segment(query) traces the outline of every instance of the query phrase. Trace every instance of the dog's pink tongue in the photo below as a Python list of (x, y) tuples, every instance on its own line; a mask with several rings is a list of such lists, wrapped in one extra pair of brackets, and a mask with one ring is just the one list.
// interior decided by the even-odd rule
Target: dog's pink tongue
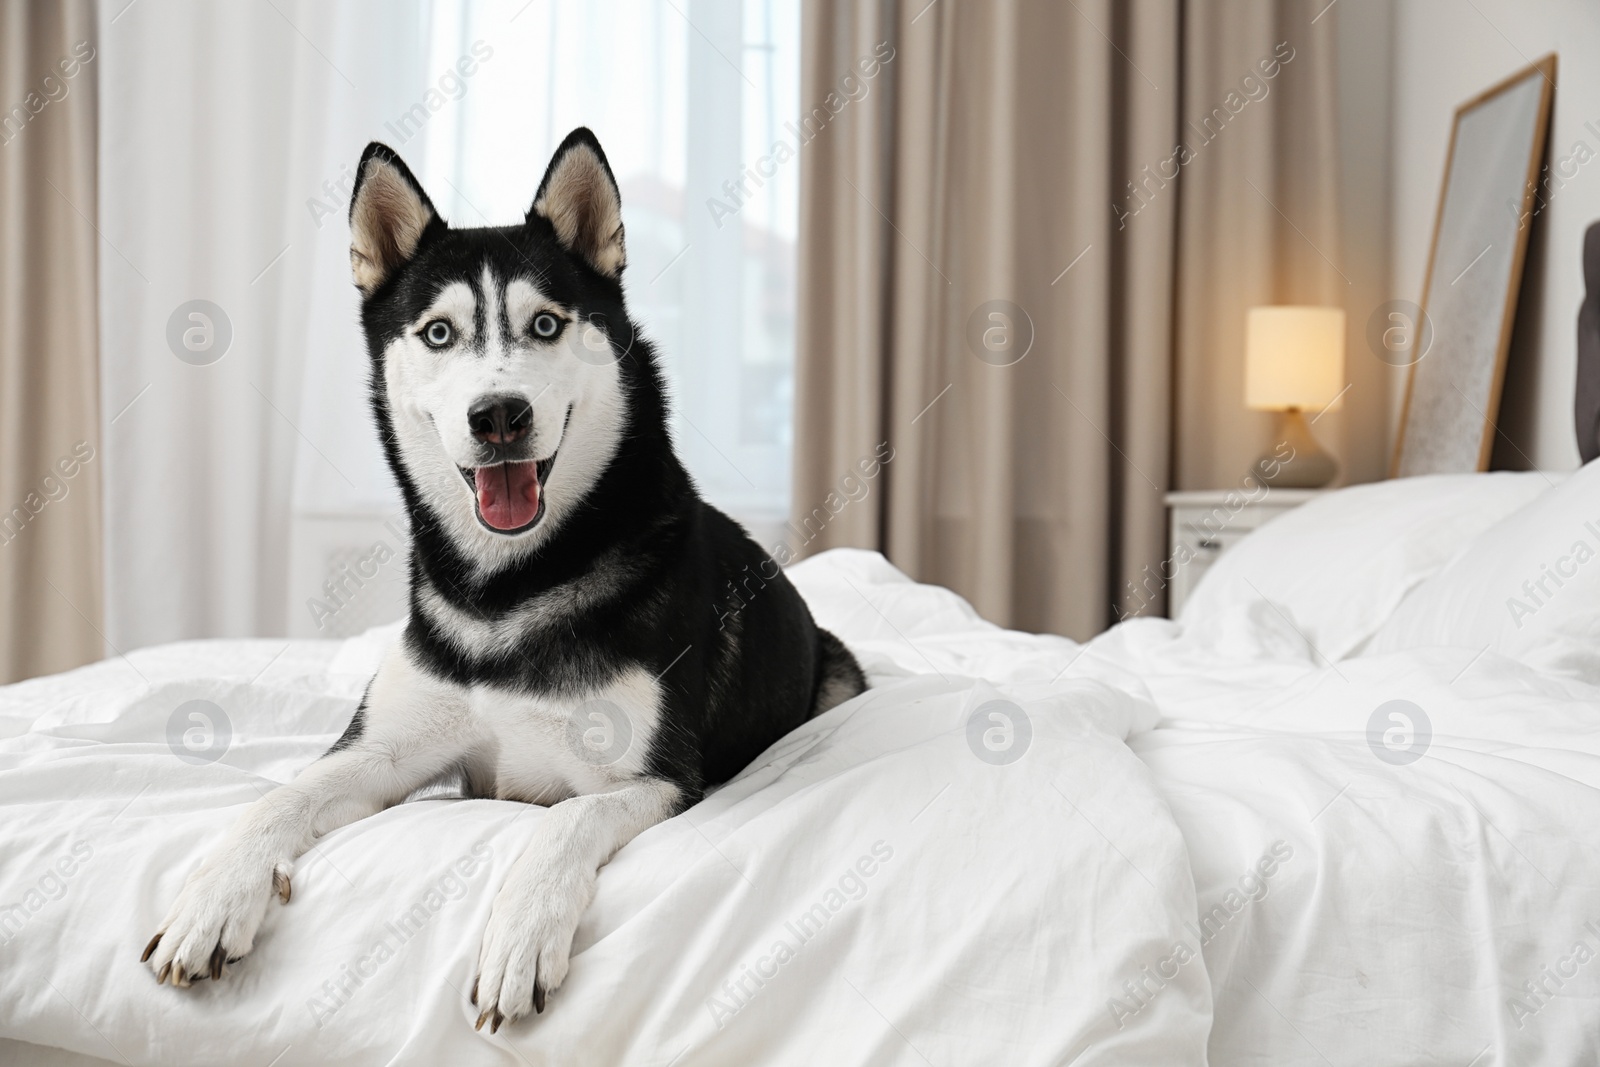
[(497, 466), (476, 468), (475, 481), (479, 513), (488, 524), (499, 530), (512, 530), (526, 525), (533, 520), (538, 510), (540, 489), (535, 462), (501, 464)]

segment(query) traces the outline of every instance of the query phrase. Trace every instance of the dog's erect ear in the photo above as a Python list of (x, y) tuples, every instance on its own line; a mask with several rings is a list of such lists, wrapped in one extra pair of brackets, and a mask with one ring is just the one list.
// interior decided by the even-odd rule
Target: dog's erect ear
[(619, 190), (600, 144), (590, 129), (581, 127), (571, 132), (557, 149), (538, 190), (530, 213), (549, 220), (564, 248), (578, 255), (601, 274), (615, 279), (625, 266), (626, 256)]
[(350, 208), (351, 262), (354, 281), (363, 294), (370, 297), (394, 272), (414, 255), (426, 229), (438, 216), (426, 194), (399, 156), (378, 141), (368, 144), (359, 164)]

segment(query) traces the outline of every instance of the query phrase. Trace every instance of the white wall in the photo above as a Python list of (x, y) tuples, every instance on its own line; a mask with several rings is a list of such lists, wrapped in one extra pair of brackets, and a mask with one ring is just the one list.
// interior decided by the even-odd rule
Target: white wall
[[(1600, 4), (1577, 0), (1403, 0), (1394, 12), (1390, 277), (1397, 298), (1418, 300), (1423, 282), (1454, 109), (1486, 87), (1551, 51), (1559, 53), (1559, 64), (1548, 162), (1567, 157), (1579, 140), (1600, 155), (1600, 136), (1584, 127), (1591, 122), (1600, 130), (1600, 27)], [(1517, 336), (1513, 339), (1494, 467), (1570, 469), (1578, 465), (1572, 411), (1575, 367), (1576, 315), (1584, 293), (1580, 262), (1583, 230), (1600, 216), (1600, 162), (1582, 167), (1552, 198), (1534, 226)]]

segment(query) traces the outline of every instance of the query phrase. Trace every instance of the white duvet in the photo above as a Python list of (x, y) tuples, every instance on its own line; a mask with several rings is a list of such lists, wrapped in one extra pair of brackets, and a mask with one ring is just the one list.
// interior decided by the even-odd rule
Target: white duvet
[[(272, 907), (254, 952), (222, 981), (179, 991), (155, 984), (137, 956), (185, 877), (245, 805), (319, 755), (344, 726), (390, 632), (349, 643), (196, 643), (158, 648), (3, 692), (0, 797), (4, 813), (0, 924), (20, 906), (0, 949), (0, 1032), (12, 1039), (134, 1064), (487, 1064), (1014, 1063), (1203, 1062), (1211, 996), (1204, 966), (1191, 960), (1155, 1001), (1115, 1027), (1105, 1002), (1140, 967), (1169, 957), (1195, 907), (1183, 840), (1144, 767), (1123, 742), (1157, 718), (1146, 699), (1089, 679), (1051, 681), (1070, 666), (1078, 647), (1063, 639), (1008, 634), (978, 622), (952, 593), (911, 584), (873, 555), (845, 554), (804, 567), (819, 613), (862, 651), (874, 688), (786, 737), (735, 780), (680, 817), (645, 832), (604, 868), (597, 898), (578, 931), (570, 976), (543, 1015), (489, 1037), (475, 1032), (467, 994), (494, 892), (542, 809), (503, 801), (412, 801), (328, 835), (297, 867), (291, 904)], [(215, 702), (229, 717), (233, 741), (221, 761), (198, 767), (176, 758), (166, 739), (171, 713), (195, 698)], [(983, 718), (974, 748), (966, 723), (981, 704), (1014, 700), (1028, 723)], [(1022, 758), (997, 764), (974, 753), (1005, 753), (1006, 729)]]
[[(874, 688), (783, 739), (742, 775), (683, 815), (644, 833), (603, 870), (596, 902), (578, 931), (569, 979), (544, 1014), (492, 1036), (474, 1033), (467, 999), (480, 935), (496, 887), (542, 809), (502, 801), (414, 800), (327, 836), (299, 865), (289, 905), (272, 907), (254, 952), (222, 982), (158, 988), (136, 958), (192, 866), (249, 802), (314, 759), (342, 729), (391, 629), (347, 643), (208, 642), (158, 648), (0, 691), (0, 1062), (133, 1064), (1592, 1064), (1600, 1060), (1600, 688), (1538, 674), (1493, 652), (1439, 648), (1326, 663), (1291, 615), (1260, 603), (1224, 626), (1135, 621), (1085, 645), (996, 629), (947, 591), (911, 583), (873, 553), (834, 552), (791, 571), (820, 621), (850, 643), (868, 668)], [(188, 700), (212, 701), (232, 726), (220, 761), (196, 766), (175, 756), (168, 721)], [(1424, 710), (1432, 734), (1420, 745), (1376, 711), (1394, 700)], [(1389, 763), (1387, 740), (1423, 749), (1414, 763)]]

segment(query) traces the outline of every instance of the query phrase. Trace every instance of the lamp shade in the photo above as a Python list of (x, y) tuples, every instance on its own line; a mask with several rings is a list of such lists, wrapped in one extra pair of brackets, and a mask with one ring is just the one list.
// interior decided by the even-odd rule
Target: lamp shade
[(1265, 410), (1314, 409), (1336, 406), (1344, 386), (1345, 310), (1338, 308), (1303, 306), (1269, 306), (1249, 309), (1247, 320), (1245, 403), (1250, 409)]

